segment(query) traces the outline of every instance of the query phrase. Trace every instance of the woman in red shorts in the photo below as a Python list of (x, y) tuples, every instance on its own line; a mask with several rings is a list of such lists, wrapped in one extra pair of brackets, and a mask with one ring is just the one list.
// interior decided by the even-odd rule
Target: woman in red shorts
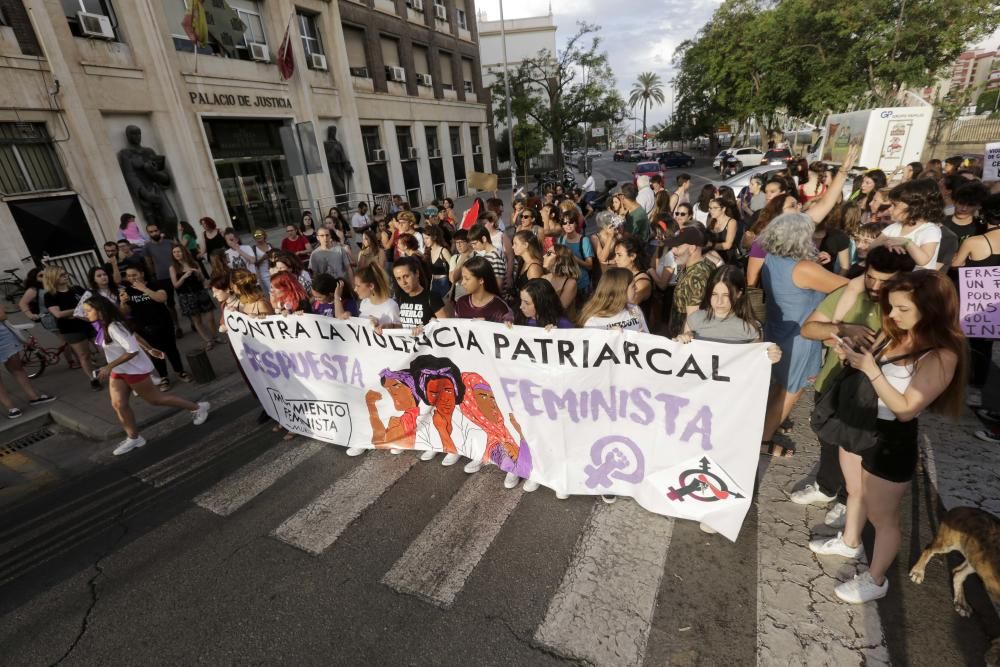
[[(112, 303), (102, 297), (88, 299), (83, 306), (83, 312), (96, 332), (95, 344), (103, 349), (108, 363), (99, 369), (99, 379), (108, 382), (113, 408), (128, 437), (112, 451), (115, 456), (121, 455), (146, 444), (146, 440), (138, 432), (134, 414), (128, 403), (133, 390), (145, 401), (153, 405), (171, 406), (191, 411), (194, 425), (201, 425), (207, 418), (210, 404), (206, 402), (195, 403), (182, 398), (157, 391), (150, 378), (153, 366), (147, 353), (129, 330), (122, 316)], [(149, 351), (154, 354), (163, 352)]]

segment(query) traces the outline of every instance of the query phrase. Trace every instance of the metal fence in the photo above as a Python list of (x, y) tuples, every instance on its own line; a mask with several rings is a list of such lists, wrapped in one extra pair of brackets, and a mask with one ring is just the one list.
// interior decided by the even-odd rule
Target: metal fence
[(42, 263), (46, 266), (56, 266), (64, 269), (73, 279), (74, 284), (82, 286), (88, 286), (88, 273), (91, 267), (102, 265), (96, 251), (91, 250), (56, 256), (43, 256)]

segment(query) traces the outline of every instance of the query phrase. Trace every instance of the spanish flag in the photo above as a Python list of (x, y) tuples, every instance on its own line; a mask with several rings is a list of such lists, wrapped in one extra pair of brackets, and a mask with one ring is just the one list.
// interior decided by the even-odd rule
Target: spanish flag
[(190, 7), (182, 21), (182, 26), (190, 40), (198, 47), (204, 47), (208, 45), (209, 33), (208, 24), (205, 11), (203, 4), (203, 0), (190, 0)]

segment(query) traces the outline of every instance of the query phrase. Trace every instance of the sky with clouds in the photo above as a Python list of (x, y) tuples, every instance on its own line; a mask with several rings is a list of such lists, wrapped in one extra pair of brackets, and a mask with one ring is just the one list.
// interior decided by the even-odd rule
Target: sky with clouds
[[(575, 33), (578, 20), (601, 26), (602, 48), (606, 51), (620, 91), (625, 97), (639, 73), (649, 70), (659, 74), (665, 85), (665, 104), (647, 111), (647, 123), (651, 125), (665, 120), (670, 112), (669, 80), (675, 75), (671, 62), (676, 47), (684, 40), (694, 36), (709, 19), (722, 0), (653, 0), (640, 3), (625, 3), (624, 7), (605, 0), (552, 0), (551, 7), (557, 29), (557, 46), (561, 49), (566, 39)], [(508, 20), (544, 14), (548, 11), (548, 0), (503, 0), (504, 18)], [(499, 0), (476, 0), (477, 11), (485, 11), (489, 20), (499, 20)]]
[[(611, 67), (615, 74), (618, 88), (625, 96), (640, 72), (652, 71), (660, 75), (665, 84), (665, 104), (647, 111), (648, 125), (664, 121), (670, 114), (669, 81), (675, 73), (671, 63), (675, 49), (683, 41), (694, 36), (709, 19), (722, 0), (648, 0), (617, 5), (607, 0), (551, 0), (551, 8), (557, 28), (557, 47), (561, 48), (567, 39), (575, 33), (577, 20), (601, 26), (602, 47), (608, 55)], [(504, 16), (506, 20), (547, 14), (549, 6), (548, 0), (503, 0)], [(477, 12), (484, 12), (489, 20), (499, 20), (499, 0), (476, 0)], [(975, 46), (996, 49), (1000, 44), (1000, 31)]]

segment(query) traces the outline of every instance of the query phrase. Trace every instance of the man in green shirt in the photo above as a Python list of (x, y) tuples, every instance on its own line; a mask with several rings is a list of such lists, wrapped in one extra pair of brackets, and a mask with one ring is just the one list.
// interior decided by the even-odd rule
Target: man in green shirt
[(645, 210), (637, 201), (638, 191), (637, 187), (631, 183), (626, 183), (620, 187), (626, 213), (623, 231), (637, 237), (645, 244), (649, 242), (650, 236), (650, 224), (648, 216)]
[(682, 229), (676, 234), (665, 241), (665, 248), (672, 250), (678, 266), (685, 266), (684, 270), (675, 288), (671, 308), (670, 321), (668, 327), (668, 337), (674, 338), (683, 332), (688, 315), (699, 309), (705, 294), (708, 282), (716, 267), (710, 260), (703, 258), (702, 252), (707, 240), (704, 232), (700, 226), (690, 226)]
[[(913, 270), (914, 263), (910, 255), (894, 253), (886, 247), (877, 247), (868, 254), (866, 271), (863, 277), (865, 290), (861, 293), (839, 322), (833, 321), (837, 308), (848, 287), (842, 287), (827, 295), (802, 326), (801, 334), (804, 338), (823, 341), (827, 344), (824, 363), (815, 381), (815, 402), (819, 402), (823, 391), (841, 371), (843, 367), (834, 347), (835, 336), (846, 340), (856, 347), (869, 347), (882, 327), (882, 314), (879, 302), (879, 294), (883, 285), (900, 273)], [(839, 461), (839, 446), (821, 441), (820, 462), (815, 481), (791, 494), (792, 501), (799, 504), (825, 504), (836, 499), (838, 503), (828, 512), (825, 522), (832, 527), (842, 528), (846, 516), (844, 480)]]

